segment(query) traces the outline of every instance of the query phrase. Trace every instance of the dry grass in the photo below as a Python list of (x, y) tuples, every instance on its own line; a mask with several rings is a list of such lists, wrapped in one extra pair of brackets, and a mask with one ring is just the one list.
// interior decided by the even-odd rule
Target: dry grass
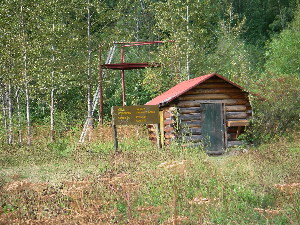
[[(72, 142), (65, 147), (73, 146), (72, 150), (68, 155), (64, 156), (44, 145), (34, 149), (19, 150), (21, 152), (1, 152), (2, 161), (8, 160), (0, 170), (0, 224), (231, 224), (255, 224), (263, 223), (282, 224), (286, 223), (297, 224), (299, 220), (298, 216), (300, 209), (298, 165), (300, 157), (299, 142), (286, 140), (263, 146), (258, 149), (250, 149), (233, 155), (218, 157), (210, 157), (196, 149), (187, 149), (183, 152), (180, 147), (172, 146), (160, 150), (145, 139), (138, 139), (134, 128), (123, 129), (122, 146), (123, 152), (116, 154), (112, 149), (112, 142), (108, 146), (110, 128), (104, 129), (96, 135), (104, 139), (83, 145), (77, 145)], [(131, 137), (125, 136), (127, 132)]]

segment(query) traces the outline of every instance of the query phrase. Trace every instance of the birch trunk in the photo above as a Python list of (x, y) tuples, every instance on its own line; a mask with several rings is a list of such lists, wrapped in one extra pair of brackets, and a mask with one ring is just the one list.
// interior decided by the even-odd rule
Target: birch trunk
[[(54, 68), (55, 60), (54, 51), (54, 47), (52, 44), (52, 60), (53, 66), (51, 74), (51, 96), (50, 113), (50, 140), (52, 143), (55, 139), (55, 120), (54, 116), (55, 110), (55, 95), (54, 78)], [(55, 25), (53, 24), (52, 23), (52, 29), (54, 35), (54, 33)]]
[(88, 42), (88, 46), (87, 69), (88, 90), (87, 96), (88, 106), (88, 126), (89, 140), (91, 140), (92, 131), (93, 125), (93, 115), (92, 97), (91, 90), (92, 92), (91, 77), (91, 42), (90, 25), (91, 27), (90, 20), (91, 16), (90, 11), (90, 1), (88, 0), (87, 5), (88, 3), (87, 10), (87, 14), (88, 12), (87, 19), (87, 30)]
[(101, 56), (101, 48), (99, 45), (99, 123), (102, 127), (103, 125), (103, 76), (101, 62), (102, 61)]
[(6, 99), (6, 94), (5, 85), (3, 85), (2, 90), (2, 103), (3, 103), (2, 107), (3, 117), (3, 123), (5, 131), (5, 135), (6, 133), (5, 138), (6, 136), (5, 140), (6, 139), (5, 141), (7, 144), (8, 140), (8, 133), (7, 118)]
[(21, 122), (21, 117), (20, 108), (19, 95), (20, 91), (21, 90), (17, 89), (16, 94), (16, 99), (17, 109), (18, 125), (17, 124), (18, 128), (18, 134), (19, 144), (22, 144), (22, 137)]
[(26, 110), (27, 128), (27, 141), (28, 145), (31, 145), (32, 140), (31, 139), (31, 126), (30, 107), (29, 89), (28, 85), (29, 81), (28, 82), (27, 63), (27, 49), (26, 44), (25, 29), (25, 25), (23, 11), (23, 2), (22, 0), (21, 7), (21, 21), (22, 27), (23, 45), (23, 63), (24, 61), (23, 75), (25, 82), (25, 90), (26, 106)]
[(189, 1), (187, 1), (186, 12), (186, 20), (187, 24), (186, 28), (187, 32), (187, 50), (186, 59), (186, 63), (187, 77), (189, 81), (190, 78), (190, 66), (189, 51), (190, 47), (189, 46), (190, 42), (189, 44), (190, 40), (189, 42), (189, 4), (188, 6)]
[(27, 128), (27, 141), (28, 145), (31, 145), (31, 127), (30, 107), (30, 103), (29, 92), (28, 85), (27, 68), (27, 63), (26, 52), (25, 50), (24, 63), (24, 71), (25, 83), (25, 87), (26, 105), (26, 110)]
[(9, 80), (7, 95), (8, 107), (8, 117), (9, 121), (8, 128), (8, 144), (12, 144), (13, 142), (13, 128), (12, 111), (12, 107), (11, 90), (11, 84)]
[[(50, 114), (50, 140), (52, 143), (55, 139), (55, 129), (54, 125), (55, 126), (54, 114), (55, 108), (54, 110), (55, 106), (55, 102), (54, 100), (55, 94), (55, 90), (52, 86), (51, 93), (51, 97)], [(52, 71), (52, 78), (53, 80), (54, 72), (54, 71)]]

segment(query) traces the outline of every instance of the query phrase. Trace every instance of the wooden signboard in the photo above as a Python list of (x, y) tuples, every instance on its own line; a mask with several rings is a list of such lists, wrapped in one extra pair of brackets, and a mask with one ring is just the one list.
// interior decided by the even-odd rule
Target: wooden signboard
[(158, 106), (146, 105), (137, 105), (133, 106), (113, 106), (111, 110), (112, 118), (112, 124), (114, 140), (115, 151), (117, 152), (118, 150), (118, 142), (116, 125), (131, 125), (152, 124), (156, 124), (157, 130), (157, 142), (159, 147), (160, 147), (159, 128), (158, 124), (160, 123), (159, 108)]
[(138, 105), (134, 106), (113, 106), (112, 109), (112, 114), (113, 124), (116, 125), (131, 125), (150, 124), (158, 124), (159, 122), (159, 107), (155, 105), (156, 106), (150, 105)]

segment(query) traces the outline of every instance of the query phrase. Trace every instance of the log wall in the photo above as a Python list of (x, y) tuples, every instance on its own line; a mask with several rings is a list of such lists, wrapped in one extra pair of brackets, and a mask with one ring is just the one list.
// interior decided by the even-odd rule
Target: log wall
[[(208, 80), (200, 84), (179, 97), (159, 110), (163, 110), (164, 120), (163, 130), (166, 144), (170, 143), (174, 138), (178, 138), (184, 142), (187, 142), (196, 144), (201, 142), (202, 138), (201, 126), (202, 122), (201, 120), (202, 116), (202, 109), (201, 105), (205, 103), (224, 103), (225, 125), (226, 121), (245, 120), (249, 120), (252, 114), (252, 109), (250, 105), (247, 93), (226, 81), (217, 77), (213, 77)], [(243, 128), (233, 127), (225, 127), (225, 141), (227, 146), (238, 144), (237, 137), (239, 133), (243, 131)], [(156, 136), (152, 134), (151, 140), (156, 141)], [(180, 126), (176, 123), (179, 121)]]
[[(162, 136), (164, 137), (163, 144), (170, 144), (176, 137), (176, 126), (177, 122), (176, 118), (177, 111), (176, 113), (176, 108), (171, 106), (166, 106), (168, 107), (163, 107), (159, 110), (163, 112), (163, 124), (160, 124), (160, 132), (164, 133), (163, 134)], [(157, 140), (156, 130), (154, 125), (148, 125), (148, 127), (149, 137), (152, 142), (156, 142)]]

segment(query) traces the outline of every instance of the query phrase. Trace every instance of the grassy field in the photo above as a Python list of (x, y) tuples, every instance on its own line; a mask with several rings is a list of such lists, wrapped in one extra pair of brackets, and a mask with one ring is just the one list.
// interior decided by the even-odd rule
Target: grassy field
[(7, 146), (0, 151), (0, 224), (300, 224), (300, 172), (299, 168), (300, 156), (300, 146), (299, 135), (287, 138), (281, 138), (274, 142), (257, 147), (248, 147), (231, 150), (224, 155), (216, 157), (208, 156), (201, 150), (173, 145), (159, 150), (147, 140), (146, 136), (141, 133), (137, 139), (134, 129), (119, 131), (124, 134), (120, 142), (122, 152), (115, 154), (110, 136), (110, 129), (106, 128), (98, 131), (92, 142), (84, 145), (77, 145), (77, 136), (72, 134), (53, 143), (49, 143), (41, 138), (30, 147)]

